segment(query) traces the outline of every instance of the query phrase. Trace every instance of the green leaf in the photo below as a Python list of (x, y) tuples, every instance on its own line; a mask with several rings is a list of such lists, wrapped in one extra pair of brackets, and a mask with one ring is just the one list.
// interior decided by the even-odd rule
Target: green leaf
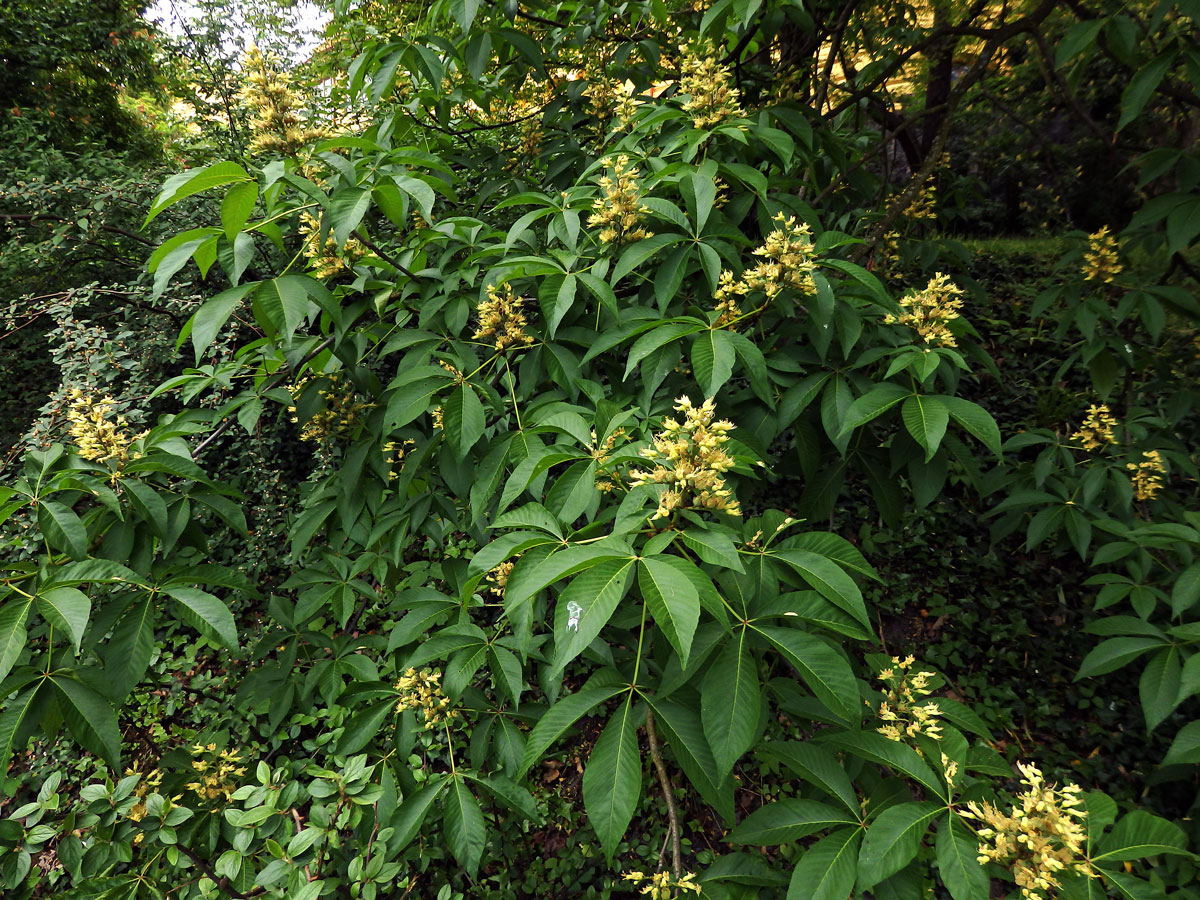
[(912, 391), (890, 382), (875, 385), (870, 391), (856, 399), (849, 405), (842, 423), (841, 433), (844, 434), (875, 419), (907, 397), (912, 396)]
[(949, 410), (939, 397), (930, 395), (912, 395), (904, 402), (901, 412), (904, 423), (909, 433), (926, 452), (925, 462), (929, 462), (936, 452), (945, 434), (949, 418)]
[(1173, 711), (1180, 701), (1181, 667), (1179, 649), (1170, 645), (1152, 656), (1145, 668), (1139, 681), (1139, 695), (1148, 733), (1153, 730)]
[[(91, 609), (91, 600), (78, 589), (70, 587), (62, 587), (49, 590), (39, 594), (37, 600), (39, 613), (56, 628), (64, 631), (74, 646), (76, 655), (80, 650), (80, 645), (90, 617)], [(0, 680), (7, 672), (0, 660)], [(0, 624), (0, 635), (4, 630)]]
[(861, 701), (858, 685), (848, 661), (831, 646), (817, 637), (791, 628), (754, 624), (754, 629), (768, 639), (799, 672), (802, 678), (815, 695), (832, 713), (851, 725), (856, 725), (861, 719)]
[(34, 718), (38, 717), (38, 712), (43, 704), (41, 693), (44, 681), (39, 679), (36, 684), (10, 702), (0, 715), (0, 771), (7, 771), (9, 763), (15, 753), (24, 748), (19, 745), (23, 737), (27, 739), (31, 732)]
[(708, 329), (697, 334), (691, 349), (691, 358), (692, 366), (698, 385), (706, 398), (713, 398), (731, 376), (736, 355), (732, 336), (729, 331)]
[(962, 821), (959, 816), (951, 813), (939, 827), (936, 840), (936, 859), (939, 876), (954, 900), (988, 900), (990, 881), (985, 869), (977, 862), (979, 839)]
[(118, 728), (116, 711), (101, 695), (72, 678), (51, 674), (48, 679), (57, 692), (60, 710), (67, 725), (80, 744), (100, 756), (114, 769), (119, 766), (121, 738)]
[(787, 893), (787, 900), (847, 900), (854, 886), (861, 830), (857, 827), (840, 830), (822, 839), (807, 849), (794, 870)]
[(944, 404), (953, 420), (982, 443), (997, 456), (1001, 456), (1001, 437), (999, 429), (993, 417), (979, 405), (959, 397), (941, 396), (939, 401)]
[(585, 768), (582, 784), (584, 803), (588, 818), (610, 863), (636, 809), (641, 789), (641, 758), (638, 747), (632, 697), (629, 697), (612, 716), (594, 747)]
[(382, 701), (377, 702), (357, 712), (346, 720), (343, 732), (337, 743), (337, 754), (345, 756), (359, 753), (367, 746), (383, 725), (394, 713), (396, 704), (393, 696)]
[(258, 198), (258, 184), (252, 181), (235, 182), (227, 191), (220, 208), (221, 223), (228, 241), (233, 242), (246, 223)]
[(923, 837), (934, 816), (943, 808), (931, 802), (908, 802), (889, 807), (876, 818), (867, 831), (858, 862), (857, 884), (860, 890), (869, 889), (901, 869), (916, 857)]
[(602, 561), (579, 574), (559, 596), (555, 613), (555, 655), (550, 674), (555, 676), (596, 638), (612, 616), (628, 589), (632, 577), (634, 559), (619, 558)]
[(444, 424), (444, 433), (456, 457), (462, 460), (482, 435), (486, 422), (482, 405), (472, 388), (465, 383), (457, 386), (448, 400), (443, 404)]
[(352, 232), (358, 227), (371, 203), (371, 191), (356, 187), (343, 187), (330, 198), (327, 210), (332, 232), (336, 243), (339, 248), (343, 247)]
[(431, 806), (446, 786), (448, 779), (443, 776), (431, 781), (414, 793), (407, 796), (396, 810), (390, 824), (396, 830), (393, 839), (397, 850), (403, 849), (414, 839), (419, 832)]
[(154, 651), (154, 607), (150, 600), (146, 599), (132, 606), (121, 619), (104, 649), (106, 683), (112, 697), (121, 700), (141, 680), (148, 667)]
[(776, 557), (787, 563), (800, 574), (809, 585), (853, 618), (869, 631), (873, 630), (860, 589), (850, 576), (839, 566), (827, 558), (811, 551), (793, 548), (768, 553), (767, 557)]
[(1126, 665), (1144, 653), (1164, 645), (1164, 640), (1151, 637), (1116, 637), (1104, 641), (1089, 652), (1084, 658), (1075, 679), (1091, 676), (1102, 675), (1116, 670)]
[(726, 821), (732, 821), (734, 815), (732, 779), (729, 773), (719, 773), (705, 737), (699, 711), (649, 694), (646, 699), (652, 709), (672, 754), (702, 798)]
[(82, 521), (74, 511), (63, 504), (53, 500), (41, 500), (38, 509), (38, 522), (43, 534), (52, 547), (67, 552), (74, 560), (83, 560), (87, 555), (87, 531)]
[(760, 746), (756, 754), (777, 760), (807, 781), (838, 800), (855, 816), (859, 815), (860, 807), (856, 793), (843, 765), (828, 749), (809, 742), (770, 742)]
[(695, 630), (699, 620), (700, 604), (698, 592), (687, 577), (681, 572), (665, 562), (653, 557), (646, 557), (641, 560), (638, 570), (638, 580), (642, 595), (654, 619), (680, 656), (681, 664), (686, 667)]
[(543, 714), (529, 735), (518, 775), (522, 774), (542, 758), (543, 754), (569, 727), (599, 704), (609, 699), (624, 689), (622, 685), (608, 685), (599, 687), (587, 688), (562, 698)]
[(25, 648), (27, 639), (26, 625), (30, 609), (33, 601), (27, 598), (10, 599), (0, 610), (0, 681), (6, 678)]
[(1179, 616), (1200, 601), (1200, 563), (1194, 563), (1178, 575), (1171, 591), (1171, 604), (1172, 616)]
[(1163, 765), (1191, 765), (1200, 764), (1200, 719), (1186, 724), (1175, 737), (1169, 750), (1163, 761)]
[(470, 877), (475, 877), (486, 841), (486, 833), (483, 816), (477, 801), (461, 777), (452, 777), (450, 789), (443, 802), (445, 827), (449, 846), (456, 859)]
[(680, 179), (679, 187), (686, 203), (697, 234), (701, 233), (716, 200), (716, 187), (712, 177), (707, 177), (697, 172), (689, 172)]
[(910, 746), (890, 740), (879, 733), (864, 731), (863, 732), (821, 733), (817, 739), (822, 743), (892, 769), (901, 773), (919, 782), (935, 794), (940, 795), (946, 791), (940, 780), (932, 771), (927, 764)]
[(676, 234), (659, 234), (644, 240), (640, 240), (632, 244), (624, 251), (612, 272), (610, 278), (610, 283), (615, 286), (622, 278), (644, 263), (660, 250), (668, 246), (685, 240), (684, 236)]
[(1099, 854), (1092, 856), (1092, 861), (1111, 863), (1140, 859), (1165, 854), (1188, 855), (1186, 835), (1179, 826), (1165, 819), (1138, 810), (1129, 813), (1120, 819), (1101, 843)]
[(185, 325), (180, 336), (181, 341), (190, 334), (197, 364), (204, 352), (211, 344), (233, 313), (241, 304), (247, 295), (258, 286), (258, 282), (250, 282), (223, 291), (205, 302), (189, 320)]
[(857, 825), (857, 820), (846, 812), (817, 801), (793, 798), (766, 804), (748, 816), (725, 839), (733, 843), (770, 846), (788, 843), (840, 824)]
[(192, 169), (170, 177), (154, 202), (142, 227), (146, 225), (165, 209), (187, 197), (208, 189), (231, 183), (254, 180), (241, 166), (229, 161), (222, 161), (201, 169)]
[(195, 588), (180, 586), (167, 586), (163, 591), (177, 602), (180, 616), (201, 633), (229, 649), (237, 649), (237, 630), (233, 616), (226, 604), (211, 594)]
[(684, 531), (680, 535), (685, 545), (691, 550), (705, 563), (731, 569), (742, 574), (745, 569), (732, 539), (723, 532), (691, 528)]
[(295, 275), (285, 275), (259, 284), (254, 295), (253, 305), (256, 321), (270, 335), (280, 334), (285, 340), (290, 338), (307, 316), (309, 308), (309, 298), (306, 286), (308, 279)]
[(1123, 129), (1141, 114), (1154, 92), (1175, 62), (1175, 53), (1170, 53), (1159, 57), (1146, 64), (1131, 77), (1121, 96), (1121, 115), (1116, 128), (1118, 132)]
[(759, 720), (761, 704), (761, 692), (755, 662), (748, 649), (746, 629), (743, 628), (734, 639), (730, 640), (707, 672), (701, 687), (701, 704), (702, 720), (718, 771), (729, 771), (733, 765), (751, 746)]

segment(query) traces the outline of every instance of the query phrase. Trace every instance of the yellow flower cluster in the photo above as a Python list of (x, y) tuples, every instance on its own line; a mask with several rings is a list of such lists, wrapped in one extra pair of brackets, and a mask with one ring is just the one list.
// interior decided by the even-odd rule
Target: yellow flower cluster
[(309, 213), (302, 213), (300, 223), (300, 232), (304, 242), (304, 255), (308, 261), (314, 277), (323, 280), (344, 274), (353, 274), (353, 265), (371, 252), (355, 237), (349, 237), (340, 251), (333, 234), (328, 232), (324, 241), (320, 240), (320, 222)]
[(705, 42), (682, 49), (680, 93), (688, 97), (681, 106), (689, 114), (696, 128), (704, 129), (716, 126), (727, 120), (741, 117), (743, 113), (739, 103), (739, 91), (733, 85), (731, 74), (727, 67), (721, 65), (711, 45)]
[(981, 839), (978, 861), (1011, 864), (1016, 882), (1025, 900), (1045, 900), (1048, 892), (1061, 887), (1059, 877), (1062, 872), (1077, 872), (1089, 877), (1097, 876), (1084, 854), (1086, 813), (1078, 785), (1069, 784), (1060, 789), (1045, 783), (1041, 772), (1034, 765), (1018, 763), (1026, 790), (1016, 798), (1017, 802), (1007, 815), (991, 804), (970, 802), (965, 816), (981, 821), (985, 826), (977, 832)]
[(928, 687), (929, 679), (935, 676), (933, 672), (910, 672), (915, 660), (911, 655), (902, 660), (898, 657), (891, 658), (895, 668), (889, 667), (880, 671), (878, 678), (887, 686), (881, 690), (885, 697), (879, 707), (879, 717), (885, 724), (876, 730), (891, 740), (898, 742), (922, 734), (934, 739), (941, 739), (940, 708), (936, 702), (918, 702), (931, 693)]
[(1082, 270), (1085, 281), (1093, 281), (1106, 284), (1111, 283), (1122, 270), (1119, 260), (1117, 241), (1110, 233), (1107, 225), (1089, 236), (1089, 247), (1084, 256), (1084, 264)]
[(911, 221), (933, 221), (936, 217), (936, 186), (930, 181), (914, 197), (903, 214)]
[[(115, 401), (110, 395), (98, 400), (78, 389), (73, 389), (70, 394), (71, 401), (66, 413), (70, 426), (70, 433), (82, 458), (96, 462), (115, 462), (117, 471), (112, 476), (113, 482), (117, 479), (120, 468), (131, 459), (130, 449), (133, 444), (145, 436), (147, 431), (133, 436), (128, 429), (128, 421), (124, 416), (114, 412)], [(134, 452), (132, 458), (137, 459), (141, 454)]]
[(734, 516), (741, 516), (740, 505), (725, 484), (724, 474), (734, 467), (735, 461), (722, 448), (734, 426), (729, 420), (713, 421), (715, 408), (712, 398), (695, 408), (686, 396), (677, 399), (674, 409), (684, 414), (684, 423), (669, 418), (663, 422), (662, 431), (653, 437), (653, 447), (642, 450), (641, 455), (649, 460), (661, 461), (652, 471), (636, 470), (630, 473), (629, 481), (632, 486), (654, 483), (670, 486), (659, 497), (659, 506), (651, 520), (669, 516), (673, 510), (683, 508), (718, 510)]
[(1091, 405), (1087, 415), (1079, 430), (1073, 434), (1071, 439), (1082, 443), (1084, 449), (1090, 451), (1098, 449), (1107, 444), (1115, 443), (1114, 428), (1118, 423), (1107, 405)]
[(487, 573), (485, 580), (494, 586), (489, 589), (492, 593), (502, 596), (507, 585), (508, 579), (515, 565), (515, 561), (507, 561), (501, 563)]
[(424, 729), (430, 729), (442, 722), (457, 717), (457, 710), (449, 708), (449, 699), (443, 695), (440, 686), (441, 672), (435, 669), (425, 668), (419, 670), (409, 667), (393, 687), (400, 693), (396, 706), (397, 713), (412, 709), (421, 712), (425, 722)]
[(1128, 463), (1126, 467), (1132, 472), (1132, 482), (1136, 499), (1142, 501), (1154, 499), (1163, 486), (1163, 476), (1166, 472), (1165, 462), (1158, 450), (1143, 452), (1143, 461), (1136, 463)]
[(211, 743), (207, 745), (196, 744), (190, 748), (193, 756), (192, 767), (199, 775), (199, 779), (185, 786), (203, 800), (212, 801), (221, 798), (228, 802), (238, 786), (235, 779), (245, 773), (245, 767), (236, 765), (242, 760), (236, 751), (228, 750), (217, 751), (216, 744)]
[(762, 246), (755, 249), (754, 255), (766, 258), (754, 267), (743, 272), (741, 279), (735, 279), (731, 270), (722, 271), (714, 297), (717, 301), (716, 310), (720, 313), (715, 327), (730, 327), (742, 314), (735, 298), (761, 290), (770, 302), (787, 287), (805, 295), (816, 294), (816, 287), (813, 275), (816, 266), (810, 226), (780, 212), (773, 220), (777, 225), (768, 235)]
[[(341, 388), (339, 375), (335, 373), (324, 376), (330, 383), (330, 387), (318, 389), (318, 393), (326, 402), (325, 407), (317, 412), (301, 427), (300, 440), (317, 442), (342, 435), (350, 431), (361, 419), (362, 414), (375, 404), (360, 402), (352, 387)], [(307, 375), (292, 387), (292, 395), (298, 395), (313, 378)], [(299, 422), (296, 405), (290, 405), (289, 410), (293, 424)]]
[(289, 74), (277, 69), (277, 61), (266, 57), (255, 45), (243, 55), (242, 64), (246, 73), (247, 83), (241, 93), (241, 99), (253, 111), (251, 152), (276, 152), (289, 156), (297, 155), (303, 147), (328, 135), (327, 129), (308, 126), (301, 119), (299, 99), (291, 88)]
[(583, 94), (589, 101), (589, 110), (598, 122), (606, 122), (615, 116), (622, 128), (627, 128), (631, 125), (639, 105), (633, 96), (634, 86), (631, 81), (621, 82), (615, 79), (601, 76), (590, 80)]
[(701, 893), (701, 886), (694, 881), (695, 877), (694, 873), (685, 873), (678, 880), (674, 880), (669, 872), (661, 871), (648, 876), (640, 871), (630, 871), (622, 876), (623, 880), (630, 881), (636, 886), (641, 886), (639, 893), (646, 896), (651, 900), (668, 900), (682, 892)]
[(900, 304), (904, 311), (900, 315), (890, 314), (884, 318), (884, 324), (900, 324), (913, 328), (924, 343), (950, 347), (956, 346), (956, 339), (948, 325), (958, 318), (962, 303), (961, 296), (964, 292), (949, 280), (945, 274), (938, 273), (929, 282), (925, 289), (902, 298)]
[(388, 477), (389, 481), (398, 479), (398, 473), (390, 468), (402, 464), (408, 452), (415, 444), (414, 440), (408, 439), (402, 442), (388, 441), (383, 445), (384, 461), (389, 468)]
[(588, 220), (589, 227), (600, 227), (599, 240), (605, 244), (622, 245), (654, 236), (642, 224), (644, 215), (649, 211), (641, 202), (640, 172), (635, 166), (631, 166), (629, 155), (621, 154), (614, 159), (605, 159), (601, 163), (612, 172), (600, 177), (598, 183), (602, 192), (593, 202), (593, 213)]
[(479, 318), (479, 325), (473, 336), (474, 341), (491, 338), (497, 351), (503, 351), (513, 345), (529, 345), (535, 339), (524, 330), (528, 323), (522, 308), (524, 302), (523, 298), (518, 297), (509, 284), (505, 284), (499, 289), (489, 284), (486, 289), (487, 298), (478, 305), (476, 311)]
[(147, 813), (146, 798), (153, 789), (161, 785), (163, 775), (160, 770), (155, 769), (145, 774), (136, 769), (126, 769), (125, 775), (140, 775), (141, 779), (133, 793), (138, 802), (129, 810), (128, 817), (135, 822), (140, 822)]

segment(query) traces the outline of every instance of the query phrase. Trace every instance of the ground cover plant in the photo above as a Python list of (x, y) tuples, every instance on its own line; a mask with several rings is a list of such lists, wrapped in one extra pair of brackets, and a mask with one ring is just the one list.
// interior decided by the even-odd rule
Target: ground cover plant
[[(325, 42), (302, 66), (249, 46), (236, 70), (218, 72), (220, 41), (183, 67), (204, 117), (196, 129), (154, 124), (164, 152), (119, 165), (52, 132), (58, 166), (98, 162), (85, 216), (46, 163), (4, 193), (11, 333), (51, 340), (61, 373), (35, 420), (19, 421), (0, 499), (5, 552), (0, 587), (0, 757), (4, 762), (0, 879), (11, 897), (679, 897), (1193, 897), (1200, 733), (1194, 440), (1196, 177), (1197, 48), (1192, 4), (506, 3), (334, 4)], [(1053, 224), (1058, 234), (1027, 247), (967, 238)], [(43, 133), (23, 82), (8, 128)], [(986, 126), (989, 109), (1020, 123), (1028, 143)], [(71, 263), (87, 281), (28, 289)], [(92, 77), (49, 62), (50, 84)], [(1106, 677), (1136, 666), (1137, 690)], [(1104, 177), (1105, 202), (1080, 187)]]

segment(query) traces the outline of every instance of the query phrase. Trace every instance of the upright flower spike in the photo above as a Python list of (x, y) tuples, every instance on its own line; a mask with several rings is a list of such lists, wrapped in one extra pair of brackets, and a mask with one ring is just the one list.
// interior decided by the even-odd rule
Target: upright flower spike
[(925, 289), (902, 298), (900, 304), (903, 310), (901, 314), (888, 314), (884, 319), (884, 324), (898, 324), (908, 326), (915, 331), (924, 344), (951, 347), (956, 346), (956, 338), (948, 325), (958, 318), (962, 303), (961, 296), (965, 293), (942, 273), (938, 273), (929, 282)]
[(528, 323), (522, 308), (524, 300), (517, 296), (509, 284), (504, 284), (499, 288), (489, 284), (486, 289), (487, 299), (479, 304), (476, 311), (479, 318), (479, 325), (473, 336), (474, 341), (491, 338), (497, 351), (503, 351), (512, 346), (530, 345), (535, 339), (524, 331)]
[(1080, 442), (1085, 450), (1092, 451), (1115, 442), (1114, 429), (1118, 423), (1107, 405), (1092, 405), (1079, 430), (1072, 435), (1071, 440)]
[(934, 677), (933, 671), (910, 672), (916, 660), (911, 655), (903, 659), (892, 657), (893, 666), (881, 670), (877, 677), (886, 685), (880, 691), (885, 695), (879, 709), (879, 717), (884, 724), (875, 730), (891, 740), (900, 742), (921, 734), (939, 741), (942, 736), (940, 719), (941, 711), (936, 701), (919, 702), (931, 693), (928, 687), (929, 680)]
[(399, 694), (395, 711), (400, 712), (412, 709), (419, 712), (424, 720), (424, 728), (428, 730), (447, 720), (457, 718), (457, 710), (450, 708), (450, 701), (442, 692), (440, 684), (441, 674), (439, 670), (429, 668), (417, 669), (409, 667), (394, 686)]
[(114, 411), (115, 401), (110, 395), (99, 400), (76, 388), (70, 394), (70, 401), (66, 414), (70, 426), (69, 430), (81, 457), (90, 461), (110, 464), (114, 469), (112, 479), (115, 483), (122, 467), (132, 458), (136, 459), (140, 454), (130, 451), (136, 441), (145, 436), (145, 432), (136, 435), (129, 432), (127, 419)]
[(1131, 479), (1136, 499), (1142, 501), (1155, 499), (1163, 485), (1163, 477), (1166, 472), (1166, 466), (1160, 452), (1156, 450), (1144, 451), (1142, 461), (1135, 463), (1128, 463), (1126, 467), (1132, 474)]
[(653, 446), (642, 451), (642, 457), (658, 463), (651, 471), (635, 470), (628, 475), (631, 486), (653, 483), (667, 485), (659, 499), (659, 506), (652, 519), (662, 518), (681, 508), (717, 511), (736, 516), (741, 516), (740, 505), (726, 486), (724, 474), (734, 467), (735, 462), (722, 448), (734, 426), (727, 420), (713, 421), (716, 406), (711, 398), (696, 408), (686, 396), (677, 400), (675, 409), (685, 414), (683, 423), (667, 418), (663, 423), (661, 431), (653, 437)]
[(1085, 855), (1086, 837), (1086, 812), (1079, 787), (1070, 783), (1060, 789), (1046, 784), (1041, 772), (1032, 764), (1017, 763), (1026, 790), (1016, 797), (1016, 802), (1006, 814), (990, 803), (969, 802), (963, 816), (980, 821), (984, 827), (979, 829), (979, 864), (993, 862), (1010, 867), (1024, 900), (1047, 900), (1050, 893), (1061, 887), (1060, 877), (1063, 873), (1075, 872), (1088, 877), (1098, 877)]
[(641, 202), (640, 172), (635, 166), (631, 166), (629, 155), (621, 154), (614, 159), (604, 160), (604, 165), (612, 170), (599, 178), (600, 195), (596, 197), (593, 206), (594, 211), (588, 220), (589, 227), (600, 227), (599, 240), (605, 244), (623, 245), (654, 236), (643, 225), (644, 218), (649, 211)]
[(680, 93), (687, 96), (682, 106), (692, 119), (694, 126), (699, 129), (712, 128), (727, 120), (741, 117), (743, 112), (739, 104), (739, 91), (734, 86), (730, 71), (720, 63), (711, 44), (703, 42), (682, 49)]
[(779, 212), (773, 220), (776, 226), (767, 236), (763, 244), (754, 251), (755, 256), (763, 257), (764, 261), (745, 271), (740, 279), (735, 279), (732, 272), (726, 270), (721, 273), (717, 290), (714, 294), (718, 316), (715, 327), (732, 327), (743, 314), (736, 298), (761, 290), (770, 302), (787, 288), (803, 295), (813, 295), (817, 292), (814, 277), (816, 263), (809, 225)]
[(1089, 248), (1085, 253), (1082, 271), (1085, 281), (1107, 284), (1112, 282), (1117, 274), (1122, 271), (1116, 239), (1109, 232), (1108, 225), (1093, 234), (1089, 235)]
[(243, 55), (242, 63), (246, 76), (246, 83), (240, 95), (242, 100), (252, 112), (251, 130), (253, 135), (250, 146), (251, 152), (277, 152), (287, 156), (297, 155), (305, 146), (329, 135), (328, 129), (306, 125), (300, 111), (300, 101), (290, 84), (290, 75), (278, 68), (276, 60), (266, 57), (257, 46), (253, 46)]

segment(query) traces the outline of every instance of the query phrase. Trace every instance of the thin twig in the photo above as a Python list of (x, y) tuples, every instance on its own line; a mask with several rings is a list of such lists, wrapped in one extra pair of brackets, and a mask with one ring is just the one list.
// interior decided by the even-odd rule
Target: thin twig
[(667, 807), (672, 854), (672, 871), (676, 882), (682, 877), (682, 854), (679, 818), (672, 784), (662, 759), (653, 714), (647, 707), (646, 720), (646, 730), (649, 749), (658, 777)]

